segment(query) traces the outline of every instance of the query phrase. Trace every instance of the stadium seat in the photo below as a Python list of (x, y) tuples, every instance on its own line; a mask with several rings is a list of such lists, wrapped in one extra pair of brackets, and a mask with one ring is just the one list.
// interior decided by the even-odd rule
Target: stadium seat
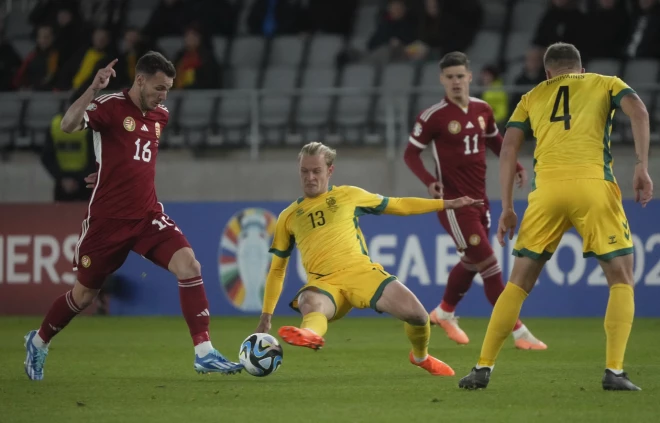
[(15, 39), (11, 41), (11, 44), (22, 59), (25, 59), (29, 53), (33, 51), (35, 47), (35, 41), (28, 39)]
[(413, 105), (411, 112), (413, 116), (417, 116), (422, 110), (442, 100), (445, 91), (439, 81), (439, 68), (437, 63), (427, 63), (422, 69), (420, 84), (421, 87), (425, 87), (422, 94), (418, 94), (416, 100)]
[(178, 125), (186, 138), (188, 145), (197, 145), (202, 143), (211, 126), (211, 115), (217, 100), (217, 95), (212, 92), (206, 91), (191, 90), (183, 92), (182, 99), (177, 118)]
[(269, 66), (279, 66), (298, 67), (302, 61), (305, 43), (305, 38), (298, 36), (281, 36), (274, 39), (271, 46), (269, 62)]
[(660, 63), (658, 60), (648, 59), (638, 59), (629, 61), (626, 65), (623, 78), (628, 84), (643, 83), (654, 83), (658, 81), (658, 76), (660, 69)]
[(480, 31), (476, 36), (474, 41), (467, 52), (468, 56), (471, 61), (478, 61), (482, 63), (494, 63), (497, 59), (501, 41), (501, 35), (494, 31)]
[(620, 66), (620, 62), (615, 59), (595, 59), (588, 62), (585, 66), (585, 71), (605, 75), (612, 76), (619, 75)]
[(174, 61), (177, 54), (183, 47), (183, 37), (179, 36), (168, 36), (159, 38), (157, 44), (161, 51), (167, 58)]
[[(414, 69), (411, 65), (405, 64), (390, 64), (384, 68), (380, 84), (379, 86), (392, 94), (391, 99), (394, 109), (394, 115), (395, 119), (402, 110), (408, 110), (410, 101), (410, 90), (413, 84), (415, 73)], [(379, 126), (385, 126), (388, 117), (386, 107), (387, 105), (387, 100), (385, 91), (377, 97), (375, 120)]]
[[(298, 105), (296, 116), (296, 125), (303, 127), (323, 126), (328, 120), (332, 99), (330, 95), (317, 95), (310, 93), (308, 94), (303, 94)], [(307, 68), (303, 76), (302, 89), (313, 89), (334, 87), (336, 72), (334, 68)]]
[(32, 138), (32, 142), (34, 146), (42, 146), (44, 142), (46, 133), (50, 128), (52, 119), (54, 115), (61, 111), (63, 99), (49, 92), (37, 92), (32, 93), (27, 103), (26, 113), (24, 121), (25, 125), (29, 130)]
[(513, 32), (526, 32), (533, 36), (533, 33), (536, 29), (547, 7), (546, 2), (531, 0), (517, 1), (513, 13), (510, 30)]
[(225, 63), (226, 56), (228, 44), (228, 39), (224, 37), (220, 36), (215, 36), (212, 38), (213, 52), (214, 56), (217, 62), (221, 64)]
[(354, 27), (353, 34), (366, 36), (369, 37), (375, 32), (377, 25), (378, 6), (374, 5), (363, 5), (358, 9), (357, 16)]
[(0, 132), (15, 130), (19, 127), (19, 123), (23, 101), (18, 93), (10, 92), (4, 92), (0, 94)]
[[(349, 127), (356, 128), (367, 124), (369, 110), (372, 100), (372, 95), (357, 92), (353, 94), (340, 94), (339, 97), (336, 117), (336, 121), (338, 125), (343, 131), (346, 135), (346, 141), (355, 142), (359, 140), (360, 131), (345, 131)], [(345, 67), (341, 83), (341, 88), (352, 88), (356, 89), (373, 87), (375, 79), (375, 71), (373, 67), (365, 65), (349, 65)]]
[(238, 37), (232, 44), (229, 63), (232, 67), (251, 68), (258, 68), (261, 64), (265, 47), (264, 40), (262, 37), (254, 36)]
[(336, 59), (343, 46), (343, 42), (340, 36), (332, 35), (316, 35), (311, 41), (308, 59), (307, 66), (314, 67), (334, 66), (336, 63)]
[(515, 61), (523, 59), (526, 51), (529, 47), (532, 40), (533, 34), (532, 32), (525, 31), (521, 32), (509, 32), (507, 43), (506, 45), (505, 58), (507, 62)]
[(295, 87), (296, 77), (296, 70), (289, 67), (279, 66), (281, 67), (271, 67), (267, 69), (264, 80), (264, 88), (266, 91), (261, 99), (260, 118), (260, 124), (265, 128), (278, 129), (269, 131), (264, 138), (267, 143), (277, 144), (283, 141), (284, 129), (288, 122), (290, 116), (292, 103), (292, 96), (290, 92), (276, 93), (280, 90), (291, 90)]
[(484, 10), (484, 20), (482, 29), (499, 31), (503, 28), (507, 11), (506, 2), (499, 0), (487, 0), (482, 3)]
[(257, 84), (258, 71), (256, 69), (244, 68), (234, 72), (230, 87), (242, 91), (227, 92), (222, 96), (215, 120), (216, 125), (221, 129), (224, 138), (223, 142), (239, 143), (243, 141), (245, 130), (250, 122), (250, 117), (251, 99), (249, 90), (256, 88)]

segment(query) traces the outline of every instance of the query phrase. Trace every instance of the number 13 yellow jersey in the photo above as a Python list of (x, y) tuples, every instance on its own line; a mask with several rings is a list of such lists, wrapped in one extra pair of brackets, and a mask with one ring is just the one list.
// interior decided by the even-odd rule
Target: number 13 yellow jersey
[(534, 154), (534, 167), (535, 175), (532, 187), (534, 189), (545, 181), (573, 179), (603, 179), (615, 182), (612, 170), (612, 157), (610, 151), (610, 137), (612, 121), (615, 111), (624, 95), (635, 92), (619, 78), (591, 73), (582, 74), (565, 74), (542, 82), (522, 97), (506, 127), (516, 127), (535, 137), (537, 142)]

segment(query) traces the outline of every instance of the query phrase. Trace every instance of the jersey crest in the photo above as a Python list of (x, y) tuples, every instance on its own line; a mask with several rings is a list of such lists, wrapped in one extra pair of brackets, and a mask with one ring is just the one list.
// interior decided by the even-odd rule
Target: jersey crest
[(157, 138), (159, 139), (161, 134), (161, 130), (159, 122), (156, 122), (155, 125), (155, 133)]
[(123, 122), (123, 125), (126, 130), (130, 132), (134, 131), (136, 126), (135, 120), (132, 117), (128, 116), (130, 117), (126, 117)]
[(448, 127), (448, 131), (453, 134), (456, 134), (460, 132), (461, 130), (461, 125), (458, 121), (454, 120), (453, 120), (449, 122)]
[(486, 129), (486, 122), (482, 115), (478, 116), (478, 122), (480, 127), (484, 132)]

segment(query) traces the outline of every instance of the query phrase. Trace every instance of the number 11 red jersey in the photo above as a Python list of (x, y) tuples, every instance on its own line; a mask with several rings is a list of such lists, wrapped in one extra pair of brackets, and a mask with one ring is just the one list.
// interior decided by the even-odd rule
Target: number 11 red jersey
[(168, 122), (169, 116), (168, 110), (162, 105), (153, 110), (143, 113), (139, 107), (133, 103), (128, 94), (128, 89), (118, 93), (103, 95), (92, 101), (88, 106), (84, 115), (85, 127), (92, 128), (98, 176), (89, 204), (88, 216), (123, 219), (140, 219), (152, 212), (160, 212), (161, 208), (157, 201), (155, 186), (155, 168), (160, 136)]
[[(451, 199), (466, 196), (476, 199), (486, 199), (486, 138), (498, 137), (499, 133), (490, 106), (484, 101), (470, 96), (468, 107), (464, 109), (446, 98), (420, 113), (409, 137), (409, 143), (420, 149), (431, 146), (437, 177), (444, 187), (444, 198)], [(430, 181), (423, 181), (428, 185)]]

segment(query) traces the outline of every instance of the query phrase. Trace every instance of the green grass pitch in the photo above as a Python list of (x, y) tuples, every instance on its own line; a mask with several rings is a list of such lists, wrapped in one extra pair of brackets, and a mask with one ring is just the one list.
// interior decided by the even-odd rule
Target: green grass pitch
[[(633, 382), (642, 387), (642, 392), (603, 392), (600, 383), (604, 362), (604, 333), (601, 319), (526, 319), (527, 326), (550, 346), (547, 351), (515, 351), (511, 338), (506, 342), (487, 390), (470, 392), (457, 389), (458, 379), (468, 373), (476, 361), (487, 323), (486, 319), (461, 319), (461, 324), (471, 338), (469, 346), (458, 346), (448, 340), (439, 328), (433, 328), (430, 352), (453, 366), (458, 375), (451, 378), (434, 377), (408, 363), (409, 347), (401, 323), (387, 318), (348, 318), (330, 325), (325, 348), (318, 352), (284, 345), (283, 367), (267, 378), (255, 378), (244, 372), (237, 376), (197, 375), (193, 369), (192, 347), (183, 318), (143, 318), (79, 317), (53, 341), (46, 365), (46, 378), (40, 382), (29, 381), (23, 372), (23, 334), (39, 325), (39, 318), (0, 318), (0, 423), (30, 422), (213, 423), (260, 421), (271, 423), (284, 422), (522, 422), (660, 422), (660, 365), (657, 358), (660, 347), (660, 319), (636, 319), (626, 355), (627, 370)], [(236, 360), (241, 341), (255, 329), (257, 318), (214, 318), (211, 325), (214, 345), (231, 358)], [(296, 318), (275, 318), (273, 333), (281, 324), (298, 324)]]

